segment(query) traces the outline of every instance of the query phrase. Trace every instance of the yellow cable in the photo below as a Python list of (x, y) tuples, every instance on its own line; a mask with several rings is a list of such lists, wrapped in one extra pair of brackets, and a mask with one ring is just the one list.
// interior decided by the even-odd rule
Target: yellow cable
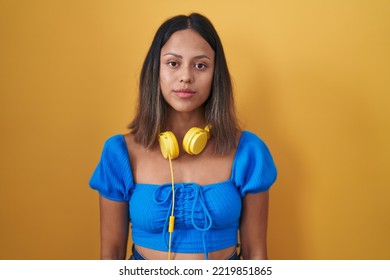
[(171, 174), (172, 192), (172, 205), (171, 216), (174, 216), (174, 207), (175, 199), (174, 201), (175, 196), (174, 181), (173, 169), (172, 164), (171, 157), (169, 157), (170, 170)]
[(175, 221), (174, 212), (175, 195), (174, 182), (173, 168), (172, 165), (171, 157), (170, 154), (168, 158), (169, 160), (170, 170), (171, 174), (172, 190), (172, 203), (171, 216), (170, 216), (168, 229), (169, 233), (169, 241), (168, 256), (168, 260), (171, 260), (171, 253), (172, 237), (172, 233), (174, 230), (174, 219)]

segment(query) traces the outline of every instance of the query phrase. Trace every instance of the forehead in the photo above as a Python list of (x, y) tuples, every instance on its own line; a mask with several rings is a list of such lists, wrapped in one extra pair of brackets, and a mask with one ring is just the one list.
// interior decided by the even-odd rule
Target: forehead
[(161, 50), (161, 54), (163, 55), (168, 52), (178, 54), (183, 56), (186, 55), (204, 55), (213, 56), (214, 52), (210, 45), (207, 42), (199, 33), (191, 29), (187, 29), (174, 32)]

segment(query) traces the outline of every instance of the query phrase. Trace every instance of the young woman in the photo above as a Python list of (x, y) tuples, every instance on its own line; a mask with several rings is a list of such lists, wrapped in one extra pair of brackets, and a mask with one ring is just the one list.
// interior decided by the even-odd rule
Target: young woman
[(101, 232), (101, 259), (125, 259), (130, 222), (133, 246), (131, 259), (241, 259), (267, 259), (266, 237), (268, 206), (268, 190), (275, 180), (277, 172), (272, 157), (264, 143), (254, 133), (239, 130), (235, 114), (231, 81), (221, 42), (217, 33), (210, 21), (200, 14), (173, 17), (162, 24), (157, 32), (144, 62), (141, 74), (138, 112), (130, 125), (130, 134), (112, 136), (104, 145), (101, 159), (90, 181), (90, 186), (100, 192)]

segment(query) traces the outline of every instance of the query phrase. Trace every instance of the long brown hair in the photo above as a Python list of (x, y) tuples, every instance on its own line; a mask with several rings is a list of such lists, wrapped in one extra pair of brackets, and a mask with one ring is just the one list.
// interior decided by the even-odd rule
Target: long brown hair
[(210, 95), (208, 99), (205, 103), (205, 118), (208, 124), (212, 126), (211, 134), (215, 141), (215, 152), (222, 155), (231, 152), (236, 146), (236, 135), (238, 131), (238, 125), (235, 110), (231, 78), (229, 72), (222, 44), (218, 35), (211, 22), (205, 16), (195, 13), (193, 13), (188, 16), (182, 15), (176, 16), (165, 21), (159, 28), (156, 33), (146, 57), (141, 72), (139, 90), (138, 110), (134, 120), (130, 123), (129, 127), (134, 135), (136, 142), (141, 144), (148, 148), (154, 145), (160, 132), (164, 131), (168, 105), (165, 101), (160, 92), (159, 80), (160, 56), (161, 49), (169, 39), (172, 34), (177, 31), (187, 29), (192, 29), (198, 32), (208, 43), (215, 52), (215, 63), (212, 86)]

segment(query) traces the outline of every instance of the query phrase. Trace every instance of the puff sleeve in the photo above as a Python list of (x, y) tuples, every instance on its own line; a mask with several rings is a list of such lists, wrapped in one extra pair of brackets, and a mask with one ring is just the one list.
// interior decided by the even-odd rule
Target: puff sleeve
[(133, 184), (133, 179), (130, 166), (129, 158), (125, 141), (122, 135), (117, 135), (110, 138), (105, 142), (100, 160), (89, 182), (90, 187), (98, 191), (100, 195), (108, 199), (122, 202), (129, 201)]
[(244, 131), (241, 137), (239, 145), (236, 152), (236, 159), (233, 168), (234, 181), (242, 197), (247, 193), (255, 193), (267, 191), (275, 181), (277, 177), (277, 170), (271, 154), (266, 145), (258, 136), (248, 131)]

